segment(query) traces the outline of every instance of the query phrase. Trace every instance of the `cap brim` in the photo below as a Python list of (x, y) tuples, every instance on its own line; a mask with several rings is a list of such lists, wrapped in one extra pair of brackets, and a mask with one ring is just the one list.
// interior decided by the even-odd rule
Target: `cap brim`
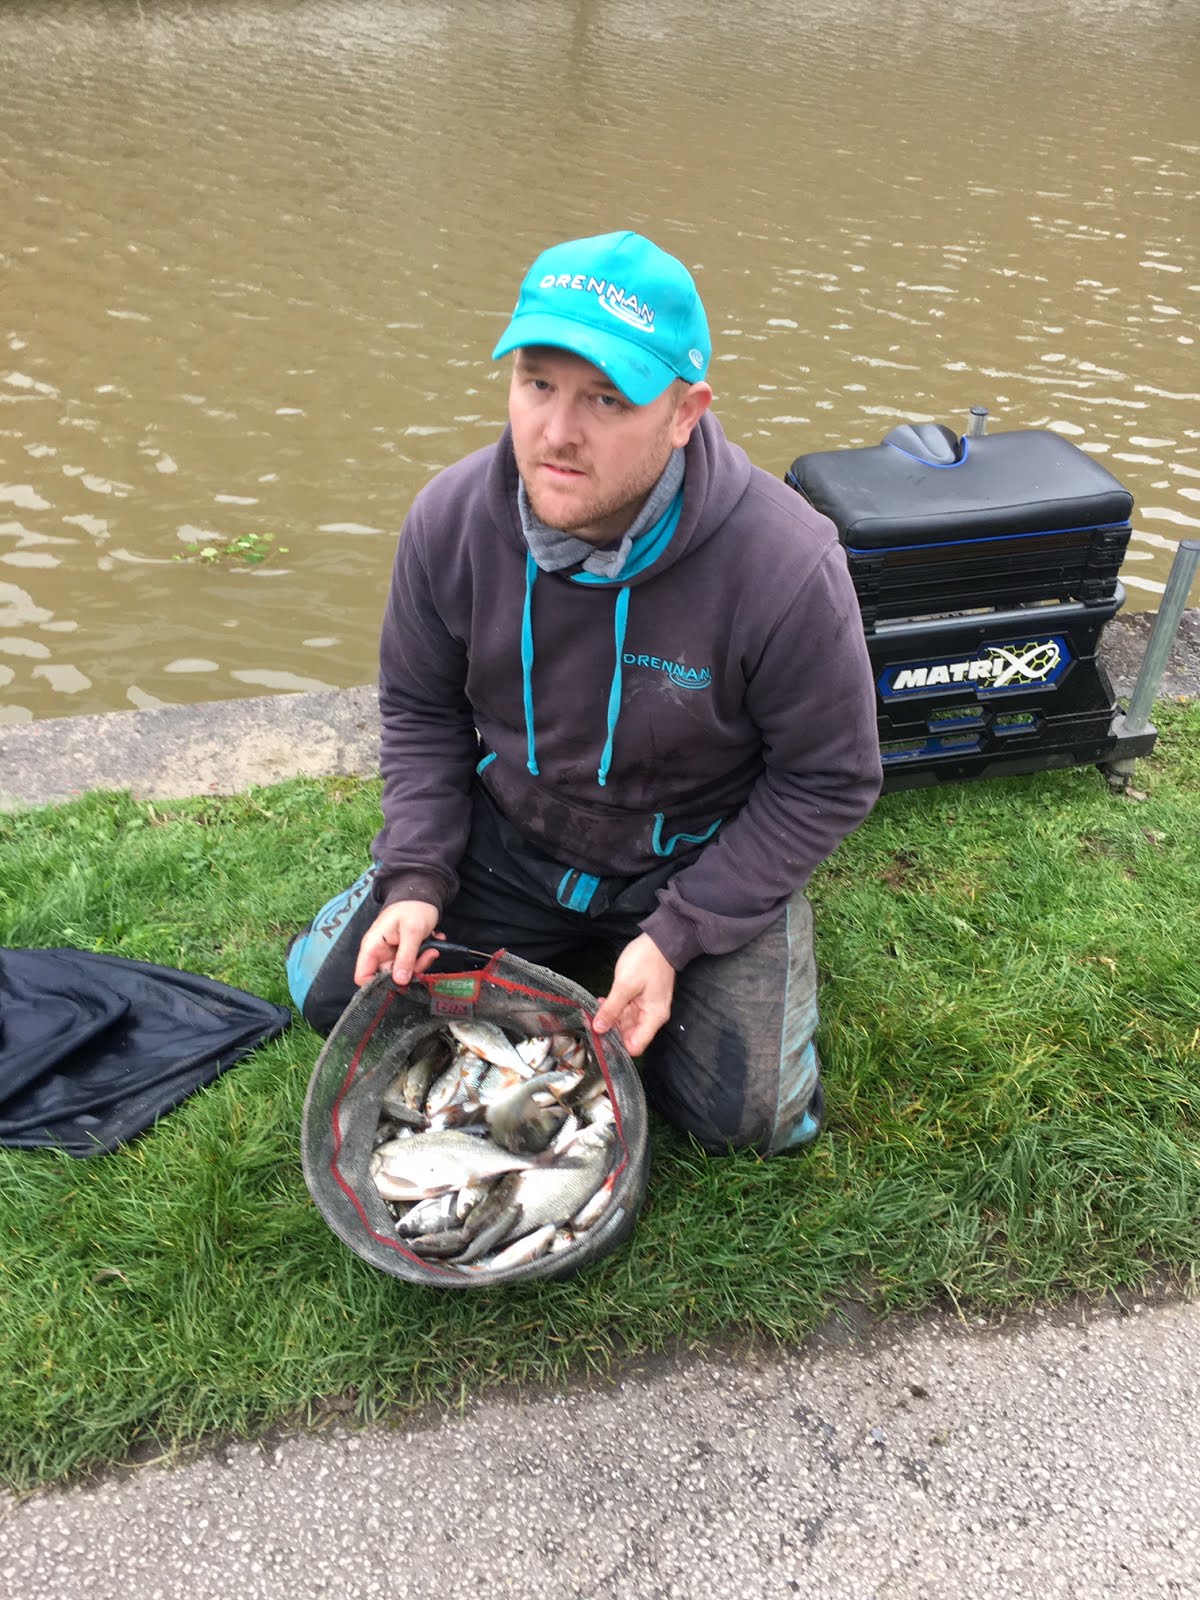
[(571, 319), (542, 314), (515, 316), (491, 355), (494, 360), (516, 349), (532, 346), (546, 346), (565, 350), (580, 356), (600, 369), (634, 405), (645, 405), (659, 397), (677, 375), (670, 366), (615, 334), (603, 332)]

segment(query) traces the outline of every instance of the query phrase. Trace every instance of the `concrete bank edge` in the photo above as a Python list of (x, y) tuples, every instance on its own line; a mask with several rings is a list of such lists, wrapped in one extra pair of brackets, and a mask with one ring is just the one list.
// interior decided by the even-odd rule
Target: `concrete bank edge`
[[(297, 776), (375, 775), (378, 770), (378, 712), (373, 685), (345, 689), (205, 702), (191, 705), (48, 719), (31, 723), (0, 726), (0, 810), (64, 802), (94, 789), (130, 790), (138, 799), (173, 799), (200, 794), (230, 794)], [(1127, 696), (1137, 675), (1154, 618), (1150, 612), (1115, 617), (1102, 634), (1100, 654), (1119, 696)], [(1200, 608), (1185, 613), (1159, 694), (1165, 698), (1200, 696)]]

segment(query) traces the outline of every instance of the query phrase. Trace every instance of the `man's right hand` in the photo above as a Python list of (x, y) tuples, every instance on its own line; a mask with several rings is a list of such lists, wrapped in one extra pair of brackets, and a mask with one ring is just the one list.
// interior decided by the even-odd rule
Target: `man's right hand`
[(387, 905), (369, 928), (360, 945), (354, 973), (354, 984), (362, 986), (379, 971), (390, 968), (394, 982), (399, 986), (407, 986), (414, 974), (426, 971), (438, 957), (434, 950), (418, 955), (420, 945), (434, 934), (440, 915), (438, 908), (424, 901), (406, 900)]

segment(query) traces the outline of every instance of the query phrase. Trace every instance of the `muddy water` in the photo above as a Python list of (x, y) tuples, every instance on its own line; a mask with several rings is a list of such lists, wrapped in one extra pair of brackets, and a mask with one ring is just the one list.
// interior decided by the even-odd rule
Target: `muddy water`
[[(692, 266), (711, 314), (718, 414), (759, 465), (779, 475), (800, 451), (876, 442), (898, 418), (964, 422), (970, 404), (989, 406), (994, 428), (1052, 426), (1104, 461), (1136, 494), (1135, 534), (1123, 574), (1132, 607), (1154, 606), (1177, 539), (1200, 532), (1197, 194), (1198, 0), (1005, 0), (1004, 5), (852, 0), (699, 7), (676, 0), (191, 0), (5, 0), (0, 30), (0, 719), (11, 720), (363, 682), (374, 676), (376, 633), (394, 541), (411, 496), (436, 469), (493, 438), (504, 414), (504, 379), (487, 359), (532, 254), (552, 240), (631, 224), (651, 234)], [(195, 558), (250, 538), (261, 561)]]

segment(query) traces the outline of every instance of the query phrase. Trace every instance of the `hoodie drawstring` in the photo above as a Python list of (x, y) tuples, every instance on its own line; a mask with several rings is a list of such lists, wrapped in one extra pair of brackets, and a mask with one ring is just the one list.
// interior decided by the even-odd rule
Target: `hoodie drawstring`
[[(619, 576), (613, 579), (585, 572), (573, 574), (571, 581), (587, 587), (618, 587), (614, 617), (615, 659), (606, 713), (606, 740), (597, 771), (597, 785), (605, 786), (612, 761), (615, 733), (621, 709), (622, 665), (630, 599), (627, 580), (645, 570), (656, 562), (672, 539), (680, 519), (683, 501), (682, 483), (669, 505), (657, 522), (634, 539), (631, 555)], [(527, 737), (527, 769), (532, 776), (539, 776), (536, 749), (532, 676), (535, 655), (532, 622), (532, 592), (540, 568), (530, 551), (525, 562), (525, 589), (521, 628), (521, 645), (523, 704)]]
[(621, 705), (622, 673), (622, 659), (630, 597), (629, 588), (622, 588), (617, 595), (614, 620), (615, 658), (607, 711), (607, 737), (597, 774), (598, 786), (605, 786), (612, 758), (614, 738)]
[(533, 557), (530, 553), (526, 559), (525, 591), (521, 633), (521, 651), (524, 713), (527, 733), (527, 769), (531, 775), (538, 776), (539, 770), (536, 759), (532, 681), (534, 650), (532, 627), (532, 590), (539, 570)]
[[(532, 673), (535, 656), (532, 623), (532, 592), (539, 568), (530, 554), (526, 559), (525, 588), (521, 633), (521, 648), (523, 703), (527, 736), (527, 769), (532, 776), (539, 776), (536, 751)], [(617, 594), (614, 617), (615, 659), (607, 706), (606, 739), (597, 773), (598, 786), (605, 786), (612, 759), (615, 733), (621, 707), (622, 677), (622, 659), (630, 598), (629, 588), (621, 588)]]

